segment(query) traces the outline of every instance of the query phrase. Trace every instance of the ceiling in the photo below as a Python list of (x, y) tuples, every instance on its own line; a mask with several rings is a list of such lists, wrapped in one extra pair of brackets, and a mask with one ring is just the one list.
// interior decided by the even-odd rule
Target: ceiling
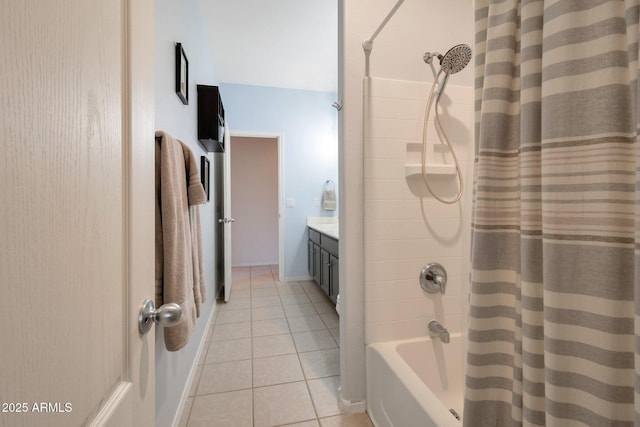
[(210, 40), (217, 77), (220, 82), (310, 90), (328, 92), (337, 92), (338, 69), (337, 64), (338, 33), (337, 0), (199, 0)]

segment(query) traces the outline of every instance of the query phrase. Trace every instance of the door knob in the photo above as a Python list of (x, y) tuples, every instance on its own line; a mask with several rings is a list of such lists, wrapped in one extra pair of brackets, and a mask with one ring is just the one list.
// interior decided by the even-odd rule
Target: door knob
[(182, 309), (177, 303), (168, 303), (163, 305), (156, 309), (154, 303), (151, 299), (146, 299), (143, 303), (140, 309), (139, 320), (139, 330), (142, 335), (146, 334), (151, 328), (153, 322), (154, 322), (161, 326), (166, 327), (174, 326), (180, 322), (182, 317)]
[(231, 223), (235, 222), (235, 219), (233, 218), (220, 218), (219, 220), (218, 218), (218, 223)]

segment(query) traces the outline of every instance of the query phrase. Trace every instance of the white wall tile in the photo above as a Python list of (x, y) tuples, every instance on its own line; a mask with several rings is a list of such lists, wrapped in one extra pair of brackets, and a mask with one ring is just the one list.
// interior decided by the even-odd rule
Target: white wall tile
[[(371, 78), (366, 110), (367, 118), (365, 148), (365, 324), (367, 342), (407, 338), (427, 335), (426, 322), (429, 318), (446, 319), (458, 331), (467, 311), (467, 287), (468, 238), (470, 218), (470, 197), (454, 205), (446, 205), (436, 201), (425, 187), (420, 175), (406, 177), (405, 164), (420, 164), (424, 113), (431, 82), (417, 82)], [(438, 108), (441, 122), (458, 158), (465, 179), (471, 176), (473, 150), (472, 127), (473, 88), (449, 84)], [(418, 278), (420, 270), (428, 262), (440, 262), (448, 271), (448, 287), (446, 295), (428, 295), (420, 288)], [(442, 136), (435, 129), (433, 110), (427, 124), (428, 162), (454, 164), (449, 151), (440, 149)], [(445, 198), (454, 197), (458, 190), (456, 175), (448, 176), (429, 176), (430, 184), (435, 192)], [(465, 191), (471, 191), (471, 182), (465, 182)]]

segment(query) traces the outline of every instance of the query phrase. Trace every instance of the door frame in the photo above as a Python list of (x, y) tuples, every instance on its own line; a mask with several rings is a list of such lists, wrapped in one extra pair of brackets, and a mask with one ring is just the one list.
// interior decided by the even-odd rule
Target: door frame
[(254, 131), (230, 130), (229, 134), (231, 138), (238, 137), (273, 139), (277, 139), (278, 174), (278, 253), (279, 281), (284, 283), (285, 261), (284, 221), (284, 177), (283, 156), (284, 135), (283, 133), (263, 131)]

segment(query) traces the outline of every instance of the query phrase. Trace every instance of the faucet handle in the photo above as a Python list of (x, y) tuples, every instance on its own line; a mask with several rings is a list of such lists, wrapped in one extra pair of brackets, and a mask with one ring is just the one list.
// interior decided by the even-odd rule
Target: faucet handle
[(442, 265), (438, 263), (430, 263), (423, 267), (420, 273), (420, 283), (423, 290), (429, 293), (435, 293), (440, 292), (444, 294), (446, 289), (447, 277), (446, 271)]

